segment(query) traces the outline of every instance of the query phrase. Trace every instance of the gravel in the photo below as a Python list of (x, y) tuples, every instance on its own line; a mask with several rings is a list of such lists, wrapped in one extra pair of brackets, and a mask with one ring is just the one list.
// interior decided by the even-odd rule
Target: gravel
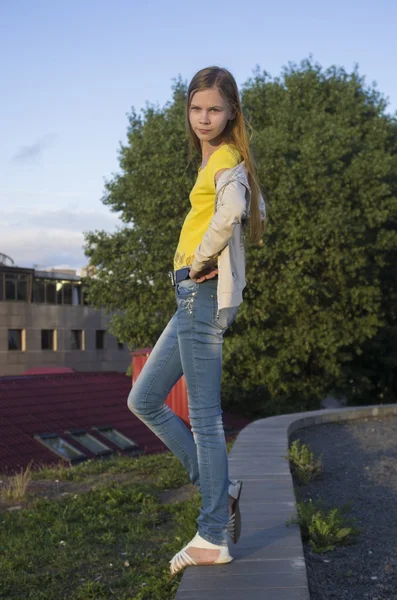
[(310, 544), (303, 543), (311, 600), (397, 600), (397, 416), (359, 419), (350, 421), (311, 426), (294, 432), (290, 437), (290, 442), (298, 439), (310, 446), (317, 459), (322, 453), (323, 471), (321, 475), (306, 485), (300, 485), (295, 480), (296, 490), (304, 500), (321, 500), (327, 509), (341, 507), (351, 501), (351, 508), (346, 514), (347, 519), (354, 518), (356, 526), (363, 530), (357, 537), (357, 543), (344, 546), (336, 546), (335, 550), (319, 554), (312, 552)]

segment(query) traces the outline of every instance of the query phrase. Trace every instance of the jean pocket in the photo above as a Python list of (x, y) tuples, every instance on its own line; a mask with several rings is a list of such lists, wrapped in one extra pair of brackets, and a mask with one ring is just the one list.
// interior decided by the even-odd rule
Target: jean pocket
[(190, 279), (186, 279), (176, 284), (176, 291), (178, 296), (186, 296), (193, 293), (198, 290), (199, 284), (194, 281)]
[(211, 295), (212, 311), (212, 318), (213, 324), (219, 328), (223, 331), (226, 331), (231, 325), (234, 321), (237, 315), (239, 307), (237, 306), (232, 307), (228, 307), (218, 310), (218, 300), (217, 295), (213, 294)]

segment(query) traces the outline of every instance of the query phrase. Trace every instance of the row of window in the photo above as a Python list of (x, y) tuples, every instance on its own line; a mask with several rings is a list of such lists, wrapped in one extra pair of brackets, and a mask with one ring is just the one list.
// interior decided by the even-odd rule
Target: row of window
[[(43, 433), (45, 434), (34, 435), (33, 437), (48, 448), (58, 456), (66, 460), (73, 462), (87, 459), (87, 454), (81, 451), (72, 444), (63, 438), (57, 433)], [(114, 452), (110, 447), (90, 433), (85, 430), (68, 430), (64, 432), (70, 436), (92, 453), (98, 456), (102, 455), (111, 454)], [(98, 432), (120, 449), (127, 451), (139, 449), (139, 445), (135, 442), (109, 425), (92, 428), (93, 432)]]
[(67, 281), (57, 280), (57, 281), (38, 278), (34, 278), (30, 275), (25, 273), (16, 273), (0, 272), (0, 301), (18, 301), (64, 305), (75, 305), (88, 304), (84, 296), (83, 288), (82, 284), (78, 282), (74, 283)]
[[(8, 329), (8, 350), (26, 351), (26, 330), (22, 329)], [(41, 349), (57, 351), (57, 330), (53, 329), (41, 329)], [(84, 330), (69, 330), (70, 340), (70, 346), (71, 350), (85, 350), (85, 339)], [(105, 338), (106, 330), (95, 330), (95, 347), (97, 350), (101, 350), (105, 349)], [(124, 344), (118, 341), (118, 350), (124, 350)]]

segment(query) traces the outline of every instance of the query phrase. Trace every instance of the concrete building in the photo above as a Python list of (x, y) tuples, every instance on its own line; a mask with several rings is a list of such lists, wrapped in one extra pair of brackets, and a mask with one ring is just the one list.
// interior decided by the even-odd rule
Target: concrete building
[(106, 315), (104, 310), (98, 310), (90, 307), (86, 301), (81, 277), (77, 276), (75, 271), (42, 271), (31, 268), (16, 267), (9, 257), (0, 253), (0, 376), (18, 375), (31, 368), (38, 367), (69, 367), (79, 371), (112, 371), (125, 372), (131, 362), (130, 352), (126, 344), (119, 343), (117, 339), (107, 331), (111, 315)]

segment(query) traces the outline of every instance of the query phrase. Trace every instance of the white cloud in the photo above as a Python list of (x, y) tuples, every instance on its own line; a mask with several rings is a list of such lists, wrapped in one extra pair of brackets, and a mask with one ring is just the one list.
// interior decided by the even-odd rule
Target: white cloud
[(115, 230), (115, 226), (121, 224), (116, 215), (102, 213), (98, 211), (82, 211), (66, 209), (49, 210), (43, 209), (35, 209), (25, 210), (19, 208), (12, 210), (5, 210), (0, 215), (0, 251), (8, 255), (13, 259), (16, 266), (32, 267), (36, 265), (36, 269), (58, 267), (78, 269), (87, 264), (88, 260), (83, 251), (84, 239), (83, 232), (98, 229), (111, 232)]
[(38, 208), (27, 208), (26, 205), (3, 210), (0, 214), (0, 233), (2, 228), (16, 227), (20, 228), (63, 229), (78, 232), (99, 229), (103, 229), (108, 230), (121, 222), (115, 213), (105, 213), (98, 211), (85, 211), (77, 209), (65, 208), (56, 209)]
[(36, 229), (21, 229), (10, 231), (0, 231), (0, 251), (5, 253), (13, 259), (16, 266), (21, 266), (32, 267), (35, 265), (37, 269), (51, 267), (57, 264), (69, 265), (70, 268), (77, 268), (82, 266), (89, 261), (85, 256), (82, 248), (84, 241), (83, 234), (79, 232), (66, 231), (62, 229), (56, 229), (46, 230), (38, 228)]

